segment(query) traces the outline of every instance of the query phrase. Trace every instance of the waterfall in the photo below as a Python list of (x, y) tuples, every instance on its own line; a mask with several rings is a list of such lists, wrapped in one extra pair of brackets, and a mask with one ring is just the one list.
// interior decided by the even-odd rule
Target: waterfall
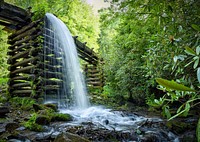
[[(48, 13), (45, 15), (44, 34), (44, 48), (43, 57), (44, 69), (43, 67), (44, 72), (43, 76), (44, 80), (44, 98), (45, 102), (51, 102), (59, 104), (59, 108), (76, 108), (83, 109), (89, 107), (89, 101), (87, 97), (87, 92), (85, 83), (84, 78), (81, 72), (76, 46), (74, 40), (65, 24), (60, 20), (52, 14)], [(54, 82), (53, 84), (48, 82)]]

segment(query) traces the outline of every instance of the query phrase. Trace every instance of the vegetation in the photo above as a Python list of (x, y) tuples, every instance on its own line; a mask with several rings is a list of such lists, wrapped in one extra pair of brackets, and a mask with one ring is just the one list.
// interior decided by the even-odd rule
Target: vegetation
[[(103, 93), (116, 98), (121, 98), (121, 100), (130, 101), (140, 105), (147, 103), (151, 106), (158, 107), (156, 104), (160, 103), (159, 105), (163, 110), (163, 114), (169, 117), (170, 105), (173, 108), (178, 107), (177, 113), (179, 114), (184, 109), (185, 111), (189, 109), (189, 104), (196, 106), (199, 106), (199, 84), (198, 80), (199, 76), (199, 18), (199, 4), (197, 0), (191, 1), (179, 0), (181, 1), (165, 1), (128, 0), (124, 1), (111, 1), (111, 8), (101, 10), (100, 15), (101, 31), (99, 43), (100, 45), (100, 52), (105, 64), (104, 69), (106, 76), (106, 85)], [(192, 89), (184, 92), (182, 91), (171, 91), (165, 94), (165, 86), (159, 86), (155, 78), (162, 78), (175, 81), (191, 88)], [(193, 89), (198, 91), (195, 92), (189, 92)]]

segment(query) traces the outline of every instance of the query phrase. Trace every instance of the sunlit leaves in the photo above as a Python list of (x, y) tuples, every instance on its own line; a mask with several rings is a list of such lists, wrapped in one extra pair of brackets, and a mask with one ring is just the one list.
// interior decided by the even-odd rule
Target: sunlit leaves
[(195, 91), (195, 90), (185, 86), (181, 84), (179, 84), (174, 81), (170, 81), (165, 79), (159, 78), (157, 78), (156, 81), (161, 85), (169, 89), (183, 91)]
[(196, 54), (194, 50), (187, 46), (186, 48), (185, 46), (185, 51), (187, 54), (195, 56)]
[(197, 70), (197, 77), (199, 84), (200, 82), (200, 66)]

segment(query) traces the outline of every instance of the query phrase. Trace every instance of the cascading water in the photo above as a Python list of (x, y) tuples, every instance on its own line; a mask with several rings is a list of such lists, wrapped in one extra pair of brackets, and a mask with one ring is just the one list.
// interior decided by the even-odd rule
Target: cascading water
[[(58, 103), (61, 113), (67, 113), (72, 115), (74, 119), (72, 122), (65, 124), (69, 126), (83, 125), (83, 123), (92, 123), (96, 127), (106, 129), (110, 131), (128, 132), (131, 135), (141, 128), (145, 131), (143, 135), (148, 135), (150, 134), (155, 137), (156, 137), (157, 141), (172, 141), (177, 142), (179, 141), (174, 134), (169, 131), (163, 131), (162, 128), (154, 127), (156, 128), (150, 128), (142, 127), (147, 121), (151, 121), (157, 123), (163, 121), (160, 119), (148, 118), (140, 116), (134, 115), (128, 115), (118, 111), (114, 111), (100, 107), (93, 106), (89, 108), (89, 101), (86, 95), (87, 93), (85, 84), (84, 79), (81, 72), (76, 48), (73, 38), (71, 36), (69, 31), (63, 22), (51, 14), (47, 13), (45, 16), (44, 39), (44, 51), (42, 56), (43, 58), (43, 72), (44, 90), (45, 102), (49, 102)], [(138, 135), (137, 141), (141, 141), (142, 137)], [(62, 130), (63, 126), (59, 126), (59, 130), (63, 131), (65, 130), (65, 128)], [(128, 142), (130, 140), (123, 140)]]
[[(73, 39), (68, 29), (64, 23), (53, 15), (54, 14), (47, 13), (45, 16), (44, 40), (44, 56), (43, 54), (44, 60), (44, 78), (56, 82), (53, 86), (49, 86), (51, 88), (45, 90), (45, 102), (53, 102), (58, 103), (59, 107), (62, 108), (76, 107), (81, 109), (89, 107), (89, 102), (86, 95), (87, 94), (86, 87), (83, 76), (81, 72), (77, 52), (76, 47)], [(45, 81), (45, 88), (49, 85), (47, 81)], [(55, 91), (48, 91), (53, 89)]]

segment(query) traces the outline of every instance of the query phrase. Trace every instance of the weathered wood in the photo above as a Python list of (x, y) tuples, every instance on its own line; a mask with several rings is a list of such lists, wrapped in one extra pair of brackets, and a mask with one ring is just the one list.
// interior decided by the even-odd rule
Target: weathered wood
[(30, 36), (21, 40), (20, 40), (16, 42), (8, 48), (12, 49), (16, 47), (14, 46), (19, 46), (25, 43), (27, 43), (31, 41), (32, 39), (32, 41), (38, 38), (38, 36), (42, 34), (42, 32), (38, 32), (38, 33), (32, 36)]
[(9, 75), (10, 78), (8, 82), (11, 81), (21, 80), (28, 81), (32, 81), (36, 80), (36, 75), (32, 74), (27, 74), (26, 76), (24, 75), (25, 76), (20, 76), (18, 75), (14, 77), (11, 78)]
[(25, 59), (12, 65), (14, 67), (19, 66), (23, 66), (27, 65), (36, 60), (38, 60), (38, 57), (30, 57), (32, 58)]
[(95, 58), (94, 59), (93, 55), (88, 54), (84, 51), (83, 51), (78, 48), (78, 50), (77, 50), (79, 55), (85, 58), (86, 58), (91, 61), (97, 62), (99, 60)]
[(27, 58), (29, 55), (29, 53), (31, 49), (29, 49), (23, 52), (20, 52), (17, 54), (13, 56), (8, 59), (8, 64), (12, 64), (14, 61), (15, 60), (21, 58)]
[(63, 74), (60, 72), (53, 72), (44, 70), (44, 71), (40, 73), (41, 76), (47, 78), (47, 79), (50, 78), (55, 78), (62, 79), (63, 78)]
[(10, 92), (11, 96), (24, 97), (30, 97), (32, 95), (33, 91), (34, 90), (17, 90)]
[(30, 43), (26, 43), (19, 46), (15, 48), (12, 47), (14, 46), (9, 46), (8, 49), (12, 50), (8, 52), (8, 55), (12, 55), (13, 53), (19, 51), (17, 52), (22, 51), (23, 51), (32, 47), (34, 44), (33, 42), (28, 42)]
[(37, 26), (43, 19), (39, 19), (39, 20), (32, 22), (26, 26), (25, 26), (21, 29), (17, 31), (8, 37), (8, 39), (12, 39), (19, 35), (20, 35), (26, 31), (32, 29), (32, 28)]
[(90, 69), (86, 70), (87, 73), (92, 74), (100, 73), (100, 71), (98, 70), (93, 70)]
[(92, 61), (84, 57), (79, 54), (79, 57), (85, 61), (91, 64), (95, 65), (99, 62), (95, 61)]
[(54, 65), (49, 64), (42, 62), (38, 62), (38, 67), (42, 69), (47, 69), (51, 71), (57, 71), (55, 72), (60, 71), (62, 70), (62, 66)]
[(59, 90), (60, 88), (60, 86), (58, 85), (47, 85), (42, 88), (44, 90)]
[(11, 88), (24, 87), (31, 87), (31, 83), (29, 82), (25, 82), (23, 83), (19, 83), (13, 84), (11, 87), (10, 85)]
[(96, 56), (94, 51), (90, 49), (89, 50), (89, 46), (88, 48), (84, 43), (81, 43), (75, 36), (74, 39), (76, 45), (79, 50), (83, 51), (88, 54), (93, 56), (93, 58), (98, 59), (98, 57)]
[(28, 36), (31, 36), (40, 31), (39, 30), (39, 29), (34, 27), (26, 31), (21, 34), (17, 35), (17, 36), (10, 40), (8, 40), (8, 44), (14, 44), (15, 42), (20, 40)]
[(101, 78), (95, 77), (97, 78), (86, 78), (86, 82), (99, 81), (101, 81)]
[(46, 86), (47, 85), (56, 85), (61, 86), (63, 82), (62, 80), (58, 80), (44, 79), (44, 78), (40, 80), (39, 83)]
[(95, 86), (103, 86), (103, 83), (101, 82), (86, 82), (89, 84)]
[(37, 67), (34, 66), (28, 66), (26, 67), (17, 69), (9, 73), (11, 74), (24, 73), (34, 73), (34, 69)]
[(31, 18), (29, 13), (25, 10), (16, 6), (9, 4), (4, 2), (4, 0), (1, 0), (1, 2), (0, 6), (1, 10), (11, 13), (14, 13), (18, 16), (27, 20)]
[(27, 22), (21, 18), (14, 15), (11, 14), (13, 13), (7, 14), (9, 13), (5, 11), (1, 11), (0, 14), (0, 19), (5, 20), (3, 21), (7, 21), (11, 24), (18, 25), (18, 24), (23, 25), (25, 25)]
[[(3, 13), (2, 11), (0, 12), (0, 20), (5, 22), (11, 24), (11, 25), (18, 25), (19, 24), (19, 22), (13, 20), (13, 19), (8, 18), (9, 16), (7, 14), (6, 15), (4, 15), (5, 13)], [(8, 17), (5, 17), (7, 15)]]

